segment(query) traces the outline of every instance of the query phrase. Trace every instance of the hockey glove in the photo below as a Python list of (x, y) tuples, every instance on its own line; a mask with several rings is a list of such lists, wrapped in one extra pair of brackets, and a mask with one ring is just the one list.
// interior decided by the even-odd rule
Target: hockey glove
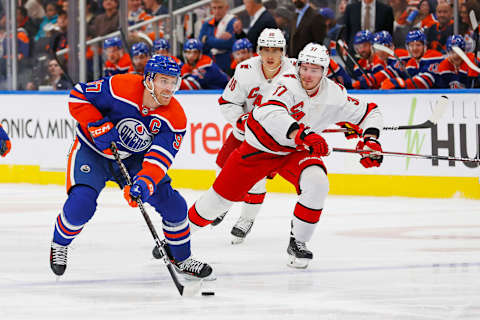
[(354, 89), (368, 89), (376, 87), (377, 82), (373, 75), (367, 74), (366, 76), (364, 75), (361, 76), (358, 81), (354, 81), (352, 85)]
[(90, 123), (88, 125), (88, 130), (94, 142), (98, 149), (102, 150), (103, 153), (111, 155), (110, 146), (112, 142), (117, 142), (119, 139), (118, 131), (113, 124), (108, 117), (104, 117), (104, 118), (96, 122)]
[(143, 176), (138, 177), (134, 177), (132, 186), (125, 186), (124, 191), (124, 197), (128, 203), (132, 207), (137, 207), (138, 205), (137, 201), (140, 199), (144, 202), (148, 200), (149, 197), (153, 194), (155, 190), (155, 186), (153, 182), (149, 179)]
[(330, 153), (327, 142), (324, 139), (324, 138), (314, 132), (308, 127), (300, 123), (300, 127), (295, 137), (295, 142), (297, 145), (297, 149), (301, 150), (308, 149), (311, 154), (318, 156), (326, 156)]
[(3, 158), (4, 157), (10, 152), (11, 148), (11, 143), (9, 138), (7, 134), (4, 130), (0, 124), (0, 154)]
[[(366, 137), (363, 141), (359, 141), (356, 147), (358, 151), (366, 150), (367, 151), (376, 151), (383, 152), (380, 143), (375, 139), (370, 137)], [(361, 157), (360, 163), (366, 168), (375, 167), (379, 167), (383, 160), (383, 155), (369, 154), (361, 154), (362, 158)]]
[(242, 115), (237, 119), (234, 129), (236, 134), (233, 135), (238, 138), (243, 138), (245, 134), (245, 128), (249, 113), (246, 113)]
[(345, 132), (345, 136), (347, 140), (353, 139), (356, 138), (361, 138), (363, 134), (363, 129), (356, 125), (349, 122), (339, 122), (335, 124), (339, 126), (342, 128), (344, 128), (348, 130)]

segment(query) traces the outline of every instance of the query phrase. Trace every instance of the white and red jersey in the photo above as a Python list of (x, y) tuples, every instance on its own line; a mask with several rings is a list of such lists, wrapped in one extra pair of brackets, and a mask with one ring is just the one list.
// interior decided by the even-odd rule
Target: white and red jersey
[(355, 97), (349, 96), (344, 87), (327, 78), (322, 78), (318, 91), (310, 97), (303, 88), (296, 73), (284, 73), (266, 97), (264, 104), (256, 108), (251, 112), (246, 125), (245, 138), (250, 145), (262, 151), (282, 155), (296, 150), (294, 140), (288, 137), (289, 129), (295, 122), (302, 123), (310, 127), (319, 134), (328, 127), (338, 122), (344, 121), (359, 125), (364, 130), (371, 128), (382, 130), (383, 122), (382, 114), (375, 103), (366, 103)]
[[(255, 106), (259, 106), (266, 101), (263, 97), (265, 92), (270, 92), (273, 85), (279, 78), (282, 73), (289, 72), (294, 72), (294, 68), (288, 58), (283, 57), (281, 66), (275, 76), (271, 79), (266, 79), (262, 66), (261, 57), (257, 56), (248, 59), (240, 63), (236, 68), (234, 76), (230, 80), (219, 100), (220, 109), (225, 119), (234, 126), (238, 118), (242, 115), (251, 111)], [(243, 137), (238, 137), (234, 130), (234, 134), (237, 139), (243, 140)]]

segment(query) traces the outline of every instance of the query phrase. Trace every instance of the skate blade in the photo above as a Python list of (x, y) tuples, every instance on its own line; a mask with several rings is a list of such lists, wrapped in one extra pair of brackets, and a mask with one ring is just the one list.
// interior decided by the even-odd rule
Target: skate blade
[(212, 273), (208, 276), (204, 278), (200, 278), (187, 274), (182, 274), (182, 278), (183, 277), (185, 281), (191, 282), (208, 281), (214, 281), (218, 279), (212, 270)]
[(301, 269), (306, 269), (311, 259), (299, 258), (294, 257), (296, 256), (290, 256), (290, 254), (287, 262), (287, 266), (292, 268)]
[(234, 245), (240, 244), (244, 242), (245, 238), (238, 237), (236, 236), (232, 236), (231, 244)]

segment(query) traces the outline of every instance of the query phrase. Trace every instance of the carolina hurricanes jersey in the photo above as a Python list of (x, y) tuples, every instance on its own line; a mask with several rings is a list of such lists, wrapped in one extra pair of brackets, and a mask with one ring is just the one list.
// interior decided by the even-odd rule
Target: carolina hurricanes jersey
[[(429, 89), (434, 87), (435, 83), (435, 74), (441, 61), (443, 60), (443, 55), (439, 51), (433, 50), (427, 50), (419, 61), (412, 57), (407, 63), (406, 68), (408, 73), (410, 74), (417, 85), (418, 88), (423, 89)], [(405, 78), (408, 89), (414, 89), (415, 87), (410, 79)]]
[[(468, 67), (468, 66), (464, 61), (457, 69), (446, 57), (439, 65), (438, 70), (436, 76), (436, 87), (441, 88), (449, 88), (453, 89), (462, 88), (472, 88), (472, 81), (477, 78), (479, 74)], [(468, 58), (474, 63), (474, 53), (467, 53)]]
[[(257, 56), (248, 59), (240, 63), (237, 67), (234, 75), (230, 80), (219, 100), (220, 109), (225, 119), (229, 122), (234, 125), (239, 117), (243, 114), (251, 111), (255, 106), (259, 106), (265, 101), (263, 97), (265, 93), (270, 91), (273, 85), (279, 78), (282, 73), (287, 72), (294, 72), (294, 67), (288, 58), (283, 57), (281, 66), (276, 75), (271, 79), (266, 79), (262, 66), (261, 57)], [(235, 136), (243, 141), (243, 138)]]
[(168, 105), (160, 106), (152, 111), (143, 106), (143, 96), (144, 92), (143, 77), (139, 75), (129, 74), (122, 74), (87, 83), (79, 83), (71, 90), (69, 100), (69, 108), (71, 115), (79, 122), (76, 131), (81, 143), (103, 156), (113, 160), (113, 156), (104, 153), (96, 147), (87, 129), (89, 123), (95, 122), (106, 117), (114, 124), (119, 134), (118, 148), (123, 159), (133, 154), (144, 154), (143, 168), (150, 168), (149, 176), (158, 183), (166, 173), (178, 151), (186, 130), (186, 124), (187, 120), (183, 109), (177, 100), (173, 97)]
[(372, 103), (368, 104), (354, 97), (348, 96), (344, 86), (326, 78), (322, 78), (318, 91), (310, 97), (303, 88), (297, 75), (293, 73), (284, 73), (266, 98), (266, 102), (262, 105), (253, 109), (247, 121), (245, 136), (246, 141), (254, 147), (262, 151), (277, 154), (285, 154), (295, 151), (294, 139), (287, 138), (288, 130), (295, 122), (302, 123), (310, 127), (319, 134), (328, 127), (340, 121), (346, 121), (359, 125), (362, 129), (375, 128), (380, 132), (383, 125), (383, 118), (376, 104)]

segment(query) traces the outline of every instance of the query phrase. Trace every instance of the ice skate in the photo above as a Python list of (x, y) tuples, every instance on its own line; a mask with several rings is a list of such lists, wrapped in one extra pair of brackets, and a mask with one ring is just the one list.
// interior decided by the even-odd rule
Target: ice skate
[(287, 251), (289, 258), (287, 264), (287, 266), (294, 268), (304, 269), (308, 267), (309, 262), (312, 260), (313, 256), (312, 252), (306, 248), (305, 242), (298, 241), (293, 237), (291, 237)]
[(225, 217), (227, 213), (228, 212), (224, 212), (224, 213), (217, 217), (211, 224), (212, 227), (216, 226), (222, 222)]
[(50, 265), (53, 272), (54, 273), (58, 276), (59, 276), (63, 275), (66, 269), (67, 261), (68, 246), (66, 246), (60, 245), (52, 241), (51, 245), (50, 260)]
[(253, 225), (254, 221), (254, 219), (247, 218), (243, 217), (240, 217), (232, 228), (231, 233), (233, 237), (231, 243), (234, 244), (238, 244), (243, 243), (247, 235), (250, 231)]
[(190, 257), (185, 260), (180, 262), (174, 262), (174, 265), (177, 271), (181, 274), (188, 280), (216, 280), (213, 274), (212, 269), (207, 263), (199, 261), (192, 257)]

